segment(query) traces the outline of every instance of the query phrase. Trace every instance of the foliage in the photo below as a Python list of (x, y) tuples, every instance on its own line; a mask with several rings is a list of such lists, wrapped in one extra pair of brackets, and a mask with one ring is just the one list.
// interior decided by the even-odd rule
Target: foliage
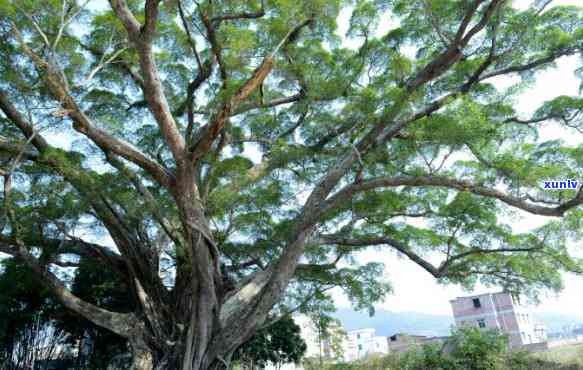
[(300, 328), (291, 317), (284, 317), (268, 327), (257, 332), (235, 352), (233, 360), (252, 370), (257, 366), (263, 367), (270, 363), (276, 366), (288, 363), (299, 363), (306, 350), (306, 345), (300, 334)]
[[(582, 100), (575, 96), (554, 96), (529, 113), (516, 109), (540, 74), (564, 58), (577, 56), (583, 51), (583, 9), (539, 0), (519, 9), (512, 1), (423, 0), (355, 1), (296, 0), (202, 1), (113, 0), (107, 2), (0, 0), (0, 168), (3, 187), (0, 217), (0, 250), (27, 265), (68, 309), (126, 338), (150, 362), (165, 362), (169, 368), (200, 367), (208, 358), (217, 366), (268, 320), (295, 310), (314, 312), (334, 306), (331, 290), (340, 288), (356, 308), (370, 311), (391, 292), (382, 259), (361, 264), (363, 251), (405, 257), (444, 284), (497, 286), (535, 298), (544, 290), (561, 290), (561, 271), (583, 272), (583, 262), (569, 253), (568, 242), (581, 236), (583, 192), (575, 189), (547, 192), (541, 186), (546, 179), (583, 179), (583, 146), (546, 138), (542, 128), (548, 126), (572, 137), (583, 132)], [(119, 277), (114, 280), (130, 297), (131, 307), (104, 299), (81, 289), (71, 296), (58, 266), (73, 267), (83, 256), (99, 271), (103, 265)], [(525, 213), (550, 217), (545, 224), (527, 231), (513, 229), (511, 224)]]
[[(70, 352), (75, 348), (81, 351), (86, 365), (94, 369), (105, 369), (114, 355), (128, 352), (127, 341), (119, 336), (92, 323), (85, 319), (65, 310), (37, 280), (27, 267), (12, 260), (3, 260), (2, 265), (3, 269), (0, 275), (0, 329), (0, 361), (6, 361), (11, 355), (19, 364), (37, 356), (46, 357), (46, 359), (70, 359)], [(90, 302), (99, 302), (105, 307), (126, 311), (132, 309), (123, 282), (114, 280), (116, 276), (106, 269), (98, 268), (93, 264), (81, 260), (80, 267), (75, 271), (71, 291)], [(76, 346), (85, 341), (90, 341), (89, 352)]]
[(506, 336), (502, 335), (496, 330), (482, 330), (472, 327), (470, 328), (460, 328), (455, 331), (450, 339), (448, 344), (452, 346), (452, 350), (449, 355), (454, 359), (457, 367), (472, 370), (492, 370), (501, 369), (500, 356), (507, 351), (508, 342)]
[[(82, 258), (72, 283), (71, 291), (88, 302), (99, 305), (110, 310), (115, 310), (121, 312), (128, 312), (132, 310), (133, 303), (128, 292), (126, 283), (110, 270), (101, 266), (97, 266), (89, 260)], [(81, 341), (89, 341), (91, 350), (87, 354), (88, 365), (93, 369), (105, 369), (113, 357), (127, 353), (129, 349), (126, 339), (110, 331), (98, 326), (84, 318), (66, 311), (57, 322), (58, 327), (70, 334), (67, 339), (71, 344)]]
[(67, 354), (57, 350), (57, 346), (65, 344), (67, 333), (54, 327), (54, 316), (60, 307), (42, 286), (28, 268), (11, 260), (0, 261), (0, 292), (3, 292), (0, 296), (0, 367), (7, 370), (12, 369), (18, 369), (32, 361), (36, 358), (57, 359)]
[[(540, 358), (545, 355), (518, 351), (506, 352), (506, 337), (494, 331), (481, 331), (475, 328), (456, 330), (445, 345), (429, 344), (415, 347), (402, 354), (391, 354), (384, 357), (367, 359), (351, 363), (327, 363), (320, 365), (307, 366), (306, 370), (428, 370), (467, 370), (472, 369), (487, 370), (581, 370), (581, 365), (561, 361), (556, 358), (552, 360)], [(452, 351), (445, 354), (444, 349), (449, 347)]]
[(320, 310), (316, 312), (312, 312), (309, 316), (317, 334), (317, 340), (319, 348), (322, 349), (318, 359), (311, 359), (319, 363), (324, 359), (328, 361), (342, 358), (343, 354), (343, 346), (346, 339), (346, 333), (341, 322), (337, 319)]

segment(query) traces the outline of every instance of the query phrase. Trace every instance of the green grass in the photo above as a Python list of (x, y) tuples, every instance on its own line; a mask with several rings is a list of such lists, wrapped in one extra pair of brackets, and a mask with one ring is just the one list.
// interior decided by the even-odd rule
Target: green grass
[(583, 344), (578, 344), (574, 345), (570, 345), (562, 346), (550, 349), (549, 351), (533, 354), (537, 358), (551, 362), (553, 362), (568, 365), (579, 365), (583, 367)]
[[(545, 352), (538, 353), (518, 352), (514, 352), (500, 355), (496, 366), (487, 369), (506, 370), (583, 370), (583, 344), (557, 347)], [(439, 366), (441, 361), (435, 358), (431, 367), (415, 361), (410, 360), (419, 355), (418, 350), (406, 354), (381, 356), (377, 356), (349, 364), (326, 364), (322, 367), (315, 360), (311, 364), (305, 363), (306, 370), (433, 370), (437, 369), (442, 370), (465, 370), (466, 366)]]

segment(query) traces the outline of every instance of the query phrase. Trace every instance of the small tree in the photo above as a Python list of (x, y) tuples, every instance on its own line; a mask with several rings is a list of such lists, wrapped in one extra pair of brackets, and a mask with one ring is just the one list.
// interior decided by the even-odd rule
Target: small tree
[(327, 313), (323, 311), (320, 308), (315, 312), (309, 315), (314, 325), (317, 332), (319, 352), (317, 361), (321, 367), (325, 361), (334, 360), (342, 357), (344, 353), (344, 349), (343, 344), (346, 339), (346, 333), (343, 328), (340, 320), (333, 318)]
[(476, 370), (502, 370), (503, 354), (507, 352), (508, 344), (508, 338), (495, 329), (483, 330), (473, 327), (456, 329), (446, 345), (451, 347), (451, 351), (449, 354), (453, 359), (459, 369)]
[(54, 315), (62, 308), (39, 282), (27, 267), (12, 260), (5, 260), (0, 262), (0, 330), (0, 368), (7, 370), (34, 367), (42, 368), (39, 361), (49, 361), (70, 357), (69, 351), (71, 347), (65, 342), (69, 334), (55, 326)]
[(252, 370), (258, 367), (263, 367), (270, 363), (277, 366), (287, 363), (299, 363), (306, 350), (306, 345), (300, 334), (300, 327), (295, 323), (291, 317), (286, 316), (268, 327), (259, 331), (248, 341), (235, 352), (234, 360), (238, 362)]

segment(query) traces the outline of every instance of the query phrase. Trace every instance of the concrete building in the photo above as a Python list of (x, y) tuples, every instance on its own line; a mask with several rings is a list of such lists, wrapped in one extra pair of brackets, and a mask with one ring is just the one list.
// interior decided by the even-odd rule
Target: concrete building
[(366, 329), (353, 330), (347, 332), (347, 339), (345, 347), (344, 361), (351, 362), (376, 354), (385, 354), (389, 353), (389, 348), (387, 338), (382, 336), (376, 336), (376, 331), (372, 328), (364, 328)]
[(406, 352), (416, 346), (430, 343), (437, 342), (438, 337), (430, 337), (418, 335), (414, 335), (405, 333), (397, 333), (387, 338), (388, 340), (389, 351), (392, 353), (399, 353)]
[(498, 293), (490, 293), (465, 297), (459, 297), (450, 301), (452, 308), (456, 326), (460, 327), (467, 326), (472, 326), (485, 329), (497, 329), (508, 335), (510, 348), (514, 348), (535, 343), (546, 342), (546, 330), (544, 325), (534, 322), (532, 316), (527, 307), (522, 305), (513, 298), (511, 294), (504, 292)]

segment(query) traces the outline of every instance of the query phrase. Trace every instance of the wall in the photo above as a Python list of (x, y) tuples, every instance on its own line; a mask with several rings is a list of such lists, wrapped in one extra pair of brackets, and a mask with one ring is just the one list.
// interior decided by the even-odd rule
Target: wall
[[(546, 341), (546, 334), (542, 326), (535, 324), (527, 308), (515, 302), (510, 293), (498, 292), (500, 293), (487, 294), (465, 297), (460, 297), (450, 301), (457, 326), (466, 326), (479, 327), (479, 320), (483, 320), (485, 328), (494, 329), (498, 329), (505, 333), (509, 336), (509, 348), (516, 348), (524, 344), (537, 343)], [(474, 307), (474, 298), (480, 299), (480, 307)]]
[(405, 352), (415, 346), (422, 344), (427, 338), (422, 336), (416, 336), (404, 334), (396, 334), (388, 338), (389, 353), (398, 352), (398, 353)]
[(542, 342), (540, 343), (535, 343), (527, 344), (521, 347), (520, 350), (525, 350), (531, 352), (542, 352), (546, 351), (550, 348), (548, 342)]

